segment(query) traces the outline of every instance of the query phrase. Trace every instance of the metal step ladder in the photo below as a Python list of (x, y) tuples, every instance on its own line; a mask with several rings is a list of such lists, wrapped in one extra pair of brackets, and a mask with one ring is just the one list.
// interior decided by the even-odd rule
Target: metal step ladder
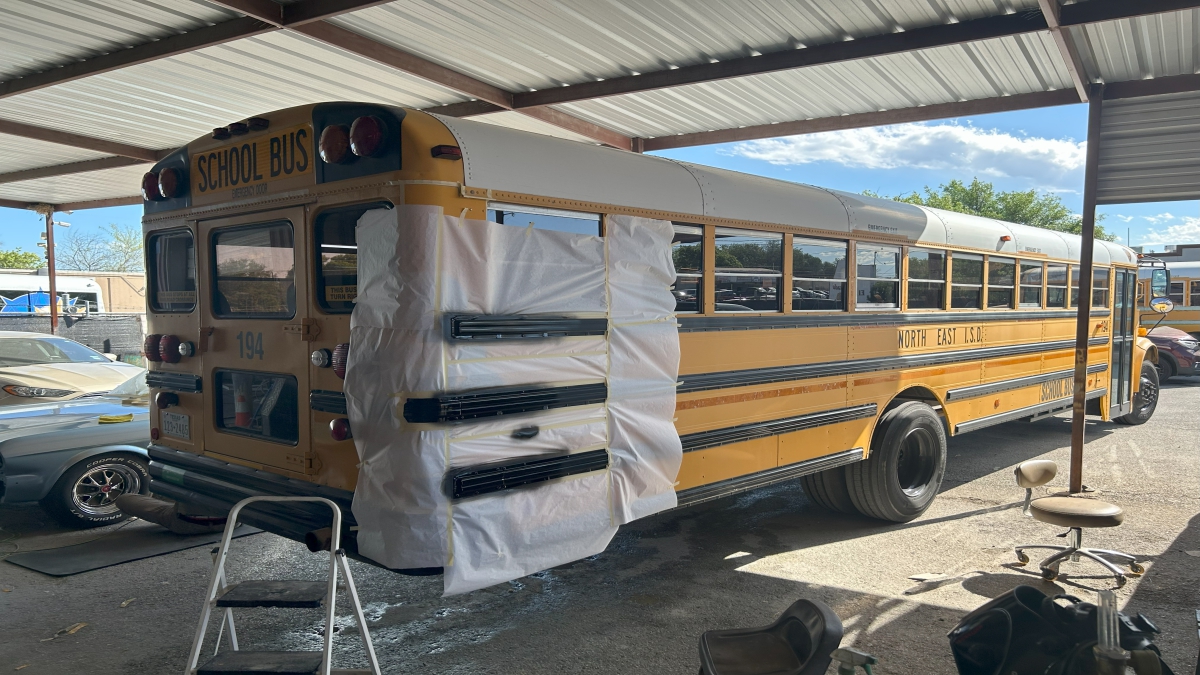
[[(232, 675), (244, 673), (268, 673), (276, 675), (308, 675), (363, 674), (380, 675), (380, 669), (344, 550), (339, 547), (343, 513), (335, 502), (322, 497), (294, 497), (256, 496), (239, 501), (229, 513), (221, 544), (214, 554), (214, 568), (184, 675)], [(226, 586), (225, 564), (239, 514), (243, 507), (254, 502), (302, 502), (321, 502), (332, 510), (332, 532), (327, 580), (321, 581), (281, 580), (251, 580)], [(240, 651), (232, 611), (236, 608), (324, 608), (326, 617), (323, 651)], [(357, 624), (370, 665), (370, 669), (331, 669), (332, 645), (339, 569), (344, 579), (344, 588), (353, 607)], [(208, 625), (214, 608), (225, 610), (212, 658), (202, 665), (198, 665)], [(220, 651), (221, 638), (228, 627), (230, 650)]]

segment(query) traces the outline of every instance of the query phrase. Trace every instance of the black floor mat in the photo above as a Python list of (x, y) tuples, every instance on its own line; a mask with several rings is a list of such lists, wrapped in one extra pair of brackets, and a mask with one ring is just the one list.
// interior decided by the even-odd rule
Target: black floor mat
[[(8, 562), (52, 576), (67, 576), (196, 547), (219, 543), (223, 532), (183, 536), (158, 528), (115, 532), (83, 543), (57, 548), (15, 553), (4, 559)], [(233, 536), (240, 537), (261, 532), (257, 529), (246, 525), (239, 525)]]

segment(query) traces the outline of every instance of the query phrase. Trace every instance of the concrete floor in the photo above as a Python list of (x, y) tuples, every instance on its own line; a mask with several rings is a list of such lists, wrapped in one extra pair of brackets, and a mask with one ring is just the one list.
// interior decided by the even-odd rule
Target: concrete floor
[[(1017, 422), (951, 439), (948, 469), (941, 496), (921, 519), (902, 526), (825, 513), (808, 502), (798, 485), (786, 484), (655, 517), (624, 527), (604, 554), (511, 583), (443, 600), (440, 577), (411, 578), (352, 563), (377, 649), (389, 673), (695, 673), (697, 666), (696, 640), (703, 630), (766, 624), (798, 597), (816, 597), (830, 604), (846, 624), (845, 644), (865, 649), (882, 659), (877, 673), (955, 673), (945, 634), (967, 611), (1022, 582), (1094, 600), (1094, 591), (1115, 586), (1086, 563), (1064, 565), (1065, 578), (1046, 585), (1032, 572), (1011, 566), (1013, 543), (1056, 542), (1057, 528), (1022, 518), (1010, 468), (1026, 459), (1049, 458), (1067, 466), (1070, 421), (1055, 417), (1032, 424)], [(0, 564), (0, 671), (20, 670), (22, 674), (182, 672), (210, 566), (208, 546), (65, 578), (51, 578), (8, 564)], [(1198, 648), (1195, 618), (1200, 577), (1200, 378), (1180, 378), (1165, 386), (1155, 419), (1141, 428), (1089, 423), (1085, 483), (1127, 510), (1123, 527), (1086, 533), (1085, 544), (1126, 550), (1147, 560), (1148, 573), (1117, 592), (1124, 608), (1148, 614), (1164, 632), (1158, 641), (1175, 673), (1192, 673)], [(265, 533), (234, 542), (232, 578), (321, 575), (321, 561), (298, 545)], [(313, 610), (243, 610), (238, 619), (243, 648), (316, 648), (321, 621)], [(59, 531), (37, 507), (0, 509), (0, 554), (79, 542), (104, 533)], [(343, 616), (337, 641), (342, 664), (363, 663), (349, 616)], [(943, 573), (951, 580), (920, 584), (907, 578), (920, 573)], [(78, 621), (89, 624), (76, 633), (47, 640)], [(154, 527), (134, 521), (125, 528)]]

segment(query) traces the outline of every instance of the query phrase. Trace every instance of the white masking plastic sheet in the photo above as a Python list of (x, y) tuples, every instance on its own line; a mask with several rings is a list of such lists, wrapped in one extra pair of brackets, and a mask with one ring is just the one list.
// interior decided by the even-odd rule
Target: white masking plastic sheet
[[(345, 387), (350, 421), (361, 463), (353, 505), (360, 553), (390, 568), (444, 567), (445, 594), (468, 592), (601, 552), (620, 524), (676, 506), (674, 484), (683, 453), (673, 423), (679, 347), (672, 292), (671, 223), (627, 216), (606, 217), (604, 238), (449, 217), (436, 207), (402, 206), (365, 213), (357, 225), (358, 287)], [(604, 402), (448, 423), (408, 423), (403, 416), (404, 401), (499, 387), (542, 389), (601, 383), (608, 387)], [(608, 468), (454, 501), (443, 490), (447, 471), (499, 462), (606, 450)], [(459, 315), (599, 318), (608, 321), (605, 335), (494, 340), (460, 340), (448, 335), (446, 319)], [(537, 426), (533, 438), (515, 438), (514, 430)]]

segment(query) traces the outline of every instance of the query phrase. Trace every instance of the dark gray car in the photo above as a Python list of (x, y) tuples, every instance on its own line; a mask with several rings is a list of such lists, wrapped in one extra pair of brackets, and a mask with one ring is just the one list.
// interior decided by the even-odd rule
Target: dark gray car
[(149, 417), (145, 399), (123, 399), (114, 397), (8, 407), (0, 411), (0, 504), (40, 501), (45, 509), (66, 526), (93, 527), (120, 521), (126, 517), (114, 504), (120, 494), (147, 492), (149, 484), (147, 449), (150, 441)]

